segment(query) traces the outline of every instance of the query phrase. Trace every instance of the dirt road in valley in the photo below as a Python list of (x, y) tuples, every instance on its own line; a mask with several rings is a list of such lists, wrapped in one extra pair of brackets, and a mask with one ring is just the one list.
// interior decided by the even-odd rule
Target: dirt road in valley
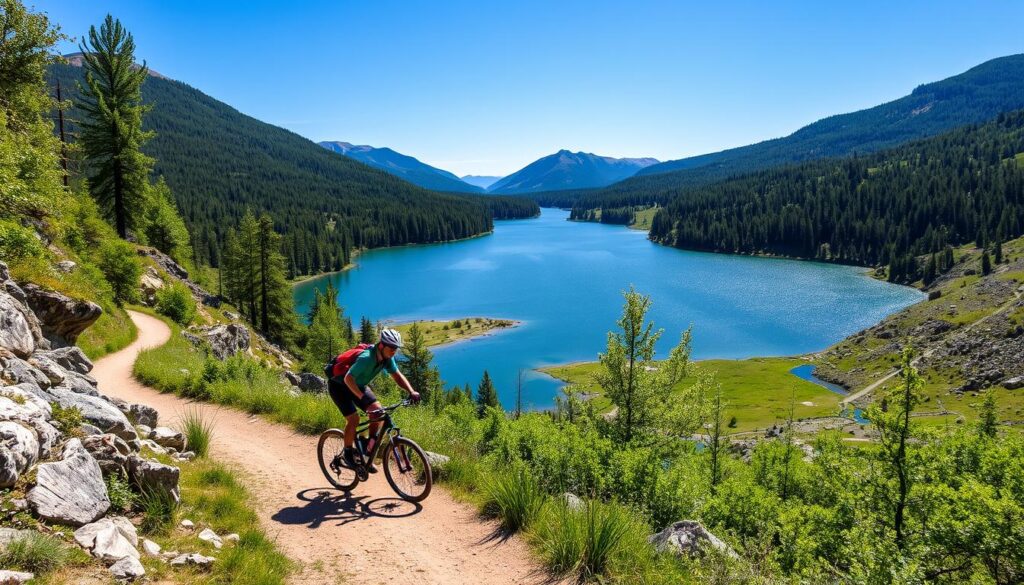
[(328, 488), (316, 461), (316, 438), (298, 434), (289, 428), (231, 409), (184, 399), (140, 385), (131, 375), (132, 366), (140, 350), (161, 345), (170, 337), (170, 330), (162, 321), (140, 313), (129, 312), (140, 332), (137, 340), (123, 350), (99, 360), (91, 374), (99, 381), (100, 392), (132, 402), (150, 405), (159, 411), (161, 426), (175, 426), (178, 414), (195, 405), (216, 422), (211, 456), (241, 471), (253, 495), (252, 502), (267, 533), (275, 538), (283, 552), (303, 565), (303, 570), (292, 578), (291, 583), (416, 584), (436, 583), (457, 584), (543, 583), (547, 577), (519, 538), (495, 539), (495, 524), (482, 521), (471, 506), (456, 501), (438, 486), (420, 507), (397, 499), (380, 473), (348, 495)]

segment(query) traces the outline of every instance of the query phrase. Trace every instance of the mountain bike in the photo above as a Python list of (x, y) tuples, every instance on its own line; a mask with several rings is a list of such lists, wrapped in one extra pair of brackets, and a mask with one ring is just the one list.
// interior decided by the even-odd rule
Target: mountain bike
[[(350, 491), (369, 477), (369, 465), (383, 449), (382, 462), (385, 477), (391, 487), (402, 499), (412, 502), (421, 502), (429, 495), (432, 485), (432, 471), (425, 452), (414, 441), (402, 436), (399, 428), (394, 425), (391, 414), (394, 410), (412, 404), (409, 399), (399, 403), (366, 413), (370, 418), (357, 426), (357, 463), (354, 468), (348, 465), (343, 458), (344, 440), (344, 431), (339, 429), (329, 429), (321, 434), (318, 444), (318, 456), (320, 468), (331, 485), (340, 490)], [(383, 422), (375, 438), (374, 447), (370, 453), (363, 453), (364, 442), (359, 439), (372, 420)]]

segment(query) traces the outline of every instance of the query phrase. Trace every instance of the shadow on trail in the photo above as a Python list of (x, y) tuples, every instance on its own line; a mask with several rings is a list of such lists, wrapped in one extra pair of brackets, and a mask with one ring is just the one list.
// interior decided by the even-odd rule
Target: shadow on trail
[(328, 488), (308, 488), (297, 493), (296, 498), (307, 503), (300, 506), (290, 506), (281, 509), (271, 517), (275, 522), (291, 525), (306, 525), (311, 529), (319, 528), (324, 522), (339, 526), (373, 517), (384, 518), (403, 518), (413, 516), (423, 509), (419, 503), (408, 502), (396, 497), (383, 497), (366, 500), (367, 496), (358, 496)]

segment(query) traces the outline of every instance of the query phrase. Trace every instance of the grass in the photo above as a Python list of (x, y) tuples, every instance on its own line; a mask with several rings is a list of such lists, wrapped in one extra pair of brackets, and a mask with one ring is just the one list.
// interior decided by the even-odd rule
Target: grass
[(112, 473), (105, 478), (105, 482), (108, 494), (111, 504), (111, 513), (122, 513), (131, 509), (135, 504), (137, 497), (126, 480), (122, 478), (117, 474)]
[(105, 309), (103, 313), (95, 323), (89, 327), (81, 334), (76, 343), (92, 361), (125, 348), (137, 338), (137, 329), (124, 310), (118, 307), (112, 307), (112, 313)]
[(43, 574), (52, 572), (69, 565), (80, 565), (89, 563), (89, 557), (81, 550), (67, 545), (54, 537), (36, 532), (31, 532), (28, 536), (13, 541), (0, 551), (0, 568)]
[(634, 221), (627, 227), (634, 229), (645, 231), (649, 231), (651, 227), (654, 217), (659, 210), (659, 206), (655, 206), (636, 211), (634, 214)]
[(138, 506), (142, 514), (141, 528), (144, 533), (151, 534), (157, 534), (166, 533), (174, 523), (174, 516), (179, 504), (168, 490), (160, 488), (152, 488), (142, 492), (137, 498)]
[(179, 418), (180, 430), (185, 436), (187, 449), (193, 452), (199, 457), (207, 456), (212, 439), (214, 427), (213, 421), (207, 419), (198, 408), (193, 407), (188, 409)]
[[(725, 418), (736, 417), (736, 426), (729, 432), (739, 432), (767, 428), (787, 420), (791, 397), (795, 395), (795, 418), (806, 418), (835, 415), (838, 411), (841, 396), (791, 374), (790, 369), (809, 362), (796, 358), (752, 358), (744, 360), (708, 360), (697, 362), (697, 367), (716, 373), (716, 378), (722, 386), (726, 403)], [(569, 383), (578, 385), (593, 398), (595, 406), (601, 411), (608, 411), (611, 405), (593, 379), (600, 366), (597, 362), (585, 362), (559, 366), (552, 366), (540, 369), (545, 373)], [(696, 381), (695, 376), (690, 375), (676, 387), (680, 390)]]
[[(466, 318), (444, 321), (432, 320), (416, 321), (424, 337), (424, 340), (428, 348), (484, 335), (493, 330), (514, 327), (520, 323), (512, 320), (483, 317), (466, 317)], [(408, 332), (414, 323), (407, 323), (394, 326), (408, 340)]]
[(499, 518), (503, 529), (511, 533), (517, 532), (526, 528), (533, 524), (540, 514), (547, 497), (537, 481), (524, 469), (503, 472), (492, 477), (485, 485), (484, 513)]

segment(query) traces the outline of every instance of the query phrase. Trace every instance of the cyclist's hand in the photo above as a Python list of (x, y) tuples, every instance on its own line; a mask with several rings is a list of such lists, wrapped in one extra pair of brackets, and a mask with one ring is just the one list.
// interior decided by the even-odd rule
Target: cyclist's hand
[(415, 391), (411, 391), (410, 394), (410, 399), (414, 404), (419, 402), (421, 398), (421, 397), (419, 393)]

